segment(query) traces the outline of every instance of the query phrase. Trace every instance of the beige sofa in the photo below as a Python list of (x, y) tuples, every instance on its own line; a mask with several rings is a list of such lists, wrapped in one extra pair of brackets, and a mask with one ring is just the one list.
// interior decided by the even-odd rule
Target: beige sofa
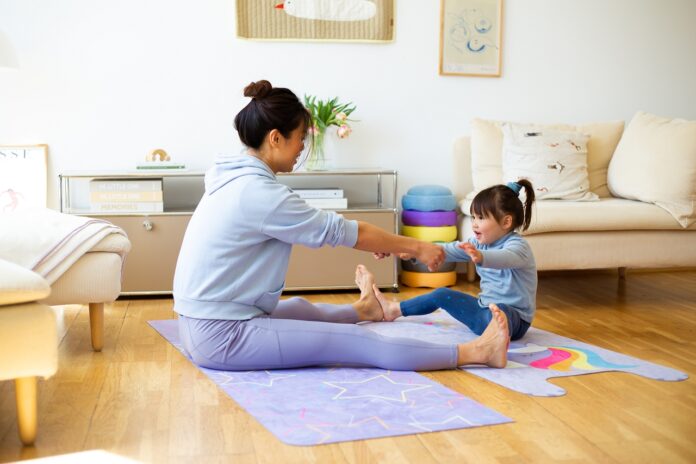
[[(661, 165), (641, 168), (642, 159), (638, 159), (636, 169), (652, 169), (644, 174), (643, 181), (649, 178), (654, 183), (676, 181), (686, 183), (679, 192), (690, 190), (691, 217), (675, 219), (675, 213), (653, 203), (618, 197), (612, 194), (612, 183), (622, 186), (628, 182), (623, 176), (643, 175), (630, 172), (617, 172), (616, 168), (623, 165), (631, 147), (647, 145), (635, 140), (638, 125), (634, 124), (638, 114), (631, 123), (631, 143), (624, 140), (621, 145), (622, 162), (610, 163), (624, 132), (624, 122), (597, 123), (580, 126), (552, 126), (557, 129), (582, 131), (591, 135), (587, 148), (587, 160), (589, 176), (589, 190), (599, 195), (599, 201), (542, 200), (537, 202), (533, 210), (531, 227), (524, 233), (534, 252), (538, 270), (559, 270), (605, 268), (618, 268), (622, 276), (626, 268), (644, 268), (689, 267), (696, 266), (696, 223), (693, 219), (694, 191), (696, 184), (694, 164), (696, 153), (689, 147), (678, 156), (688, 158), (688, 166), (679, 168), (679, 173), (659, 172)], [(472, 137), (460, 137), (454, 143), (454, 192), (459, 200), (463, 215), (459, 225), (460, 239), (471, 237), (470, 203), (476, 192), (490, 185), (503, 183), (501, 122), (474, 120), (472, 124)], [(471, 264), (466, 270), (470, 281), (476, 277)], [(639, 184), (636, 189), (649, 190)], [(668, 134), (662, 133), (656, 135), (668, 138)], [(686, 128), (693, 132), (695, 124)], [(662, 146), (658, 139), (653, 145)]]

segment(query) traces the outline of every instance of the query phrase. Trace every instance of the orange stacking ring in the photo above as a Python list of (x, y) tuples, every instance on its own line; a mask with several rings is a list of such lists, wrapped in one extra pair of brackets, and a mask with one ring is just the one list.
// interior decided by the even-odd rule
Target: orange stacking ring
[(407, 271), (402, 271), (400, 275), (402, 284), (412, 287), (421, 287), (436, 288), (454, 285), (456, 282), (457, 276), (456, 271), (446, 272), (423, 273)]

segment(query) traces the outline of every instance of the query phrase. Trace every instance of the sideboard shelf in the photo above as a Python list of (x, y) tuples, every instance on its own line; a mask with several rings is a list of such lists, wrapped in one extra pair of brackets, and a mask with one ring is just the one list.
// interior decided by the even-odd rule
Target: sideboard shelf
[[(60, 206), (62, 212), (105, 219), (124, 229), (133, 244), (125, 263), (122, 295), (170, 294), (177, 257), (187, 225), (204, 191), (204, 173), (197, 171), (88, 171), (63, 172), (60, 177)], [(347, 218), (371, 223), (391, 233), (398, 234), (397, 172), (393, 170), (373, 169), (343, 169), (343, 170), (300, 172), (277, 174), (278, 181), (292, 188), (342, 188), (348, 201), (348, 208), (336, 211)], [(397, 263), (393, 257), (375, 262), (369, 253), (343, 247), (312, 249), (296, 244), (291, 254), (285, 291), (355, 289), (354, 271), (357, 264), (366, 263), (375, 276), (376, 284), (383, 289), (398, 289)], [(162, 212), (138, 212), (134, 211), (100, 212), (95, 210), (90, 202), (90, 181), (95, 180), (162, 180)]]

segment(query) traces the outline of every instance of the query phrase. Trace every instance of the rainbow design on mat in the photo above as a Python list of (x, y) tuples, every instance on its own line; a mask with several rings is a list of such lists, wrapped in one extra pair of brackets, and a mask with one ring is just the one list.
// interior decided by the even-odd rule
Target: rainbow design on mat
[[(508, 352), (508, 362), (506, 368), (498, 369), (481, 366), (469, 366), (460, 368), (472, 374), (518, 392), (538, 396), (560, 396), (566, 393), (563, 388), (548, 382), (549, 379), (570, 376), (574, 376), (611, 371), (623, 372), (663, 381), (679, 381), (688, 378), (685, 373), (586, 343), (568, 338), (532, 327), (521, 340), (511, 342)], [(477, 337), (468, 328), (443, 311), (439, 310), (433, 314), (400, 318), (393, 322), (381, 322), (366, 324), (364, 327), (386, 336), (409, 337), (442, 344), (464, 343)]]
[[(588, 371), (594, 371), (606, 369), (630, 369), (638, 365), (618, 364), (608, 362), (595, 352), (586, 348), (563, 346), (550, 346), (546, 347), (528, 343), (525, 347), (509, 350), (509, 354), (513, 364), (510, 368), (521, 367), (519, 364), (540, 369), (548, 369), (561, 372), (568, 372), (574, 369)], [(521, 362), (520, 355), (530, 355), (535, 356), (533, 360), (526, 359), (527, 362)]]

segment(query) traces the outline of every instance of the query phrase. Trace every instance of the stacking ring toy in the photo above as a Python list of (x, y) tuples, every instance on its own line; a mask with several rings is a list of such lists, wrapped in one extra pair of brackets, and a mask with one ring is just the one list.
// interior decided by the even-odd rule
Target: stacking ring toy
[(457, 237), (457, 230), (456, 226), (431, 227), (409, 226), (402, 226), (402, 235), (425, 241), (434, 242), (448, 242), (455, 241)]
[[(403, 270), (407, 271), (423, 273), (432, 273), (425, 264), (420, 262), (415, 259), (408, 260), (402, 260), (401, 262)], [(442, 264), (436, 272), (440, 273), (443, 272), (450, 272), (456, 270), (456, 262), (448, 262)]]
[(402, 220), (404, 225), (415, 226), (422, 226), (435, 227), (457, 225), (457, 211), (428, 211), (404, 210), (402, 213)]
[(456, 209), (457, 203), (455, 197), (452, 195), (430, 196), (421, 196), (406, 194), (402, 198), (402, 207), (406, 210), (429, 211), (450, 211)]
[(455, 271), (448, 272), (426, 273), (422, 273), (406, 271), (402, 271), (400, 275), (402, 284), (412, 287), (423, 287), (436, 288), (454, 285), (456, 283), (457, 275)]
[(406, 210), (429, 211), (450, 211), (456, 209), (457, 204), (455, 198), (447, 187), (436, 185), (421, 185), (410, 188), (402, 198), (402, 207)]

